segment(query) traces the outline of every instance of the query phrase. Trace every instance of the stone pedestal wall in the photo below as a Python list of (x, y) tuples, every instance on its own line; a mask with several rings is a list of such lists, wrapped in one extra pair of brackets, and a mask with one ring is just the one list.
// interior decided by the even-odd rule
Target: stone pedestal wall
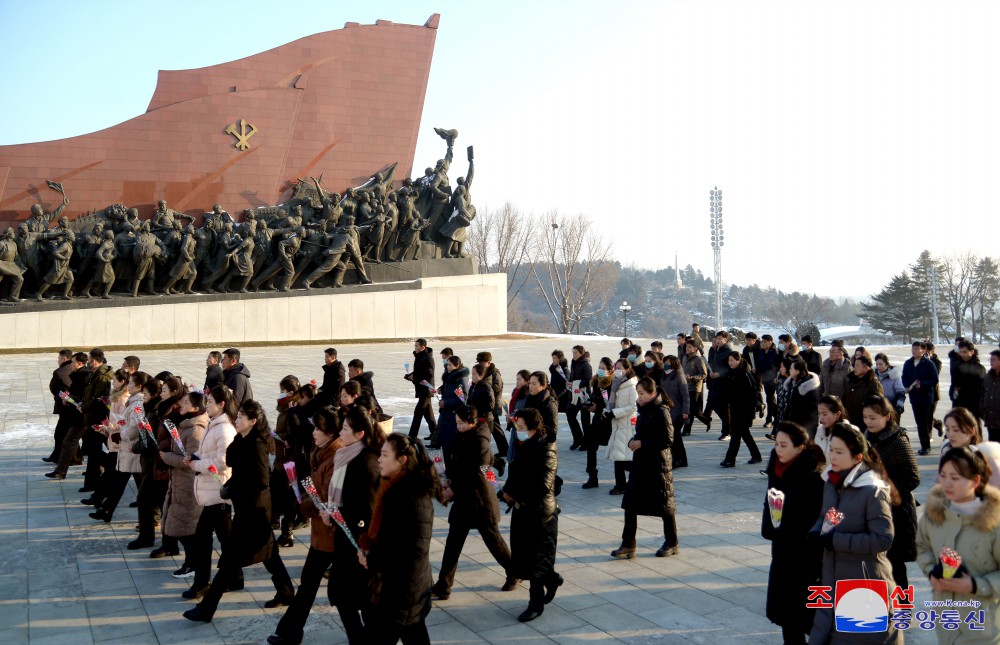
[(493, 335), (507, 333), (505, 273), (425, 278), (410, 281), (297, 292), (259, 297), (212, 299), (185, 298), (186, 302), (147, 298), (131, 306), (103, 307), (88, 303), (88, 308), (0, 312), (0, 349), (38, 350), (68, 348), (85, 351), (93, 347), (169, 346), (181, 344), (214, 344), (221, 347), (253, 342), (303, 342), (337, 340)]

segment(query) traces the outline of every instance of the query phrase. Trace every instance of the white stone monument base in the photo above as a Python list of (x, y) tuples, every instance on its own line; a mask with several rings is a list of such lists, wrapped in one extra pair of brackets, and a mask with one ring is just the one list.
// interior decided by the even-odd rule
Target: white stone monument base
[(131, 306), (96, 307), (94, 301), (84, 301), (86, 308), (63, 308), (51, 310), (0, 313), (0, 349), (35, 350), (69, 348), (85, 351), (93, 347), (171, 346), (186, 344), (236, 345), (254, 342), (297, 342), (456, 336), (494, 335), (507, 333), (505, 273), (426, 278), (405, 282), (275, 294), (249, 294), (241, 298), (214, 299), (206, 295), (203, 302), (186, 298), (186, 302), (171, 303), (171, 298), (145, 299)]

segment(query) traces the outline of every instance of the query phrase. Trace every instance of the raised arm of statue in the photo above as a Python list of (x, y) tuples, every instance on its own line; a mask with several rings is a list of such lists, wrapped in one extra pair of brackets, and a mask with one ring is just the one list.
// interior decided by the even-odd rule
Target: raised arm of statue
[(473, 180), (474, 174), (474, 161), (470, 159), (469, 162), (469, 167), (465, 183), (467, 189), (471, 190), (471, 185)]
[(328, 193), (322, 188), (319, 180), (314, 177), (310, 177), (314, 184), (318, 192), (321, 201), (326, 199), (328, 197)]

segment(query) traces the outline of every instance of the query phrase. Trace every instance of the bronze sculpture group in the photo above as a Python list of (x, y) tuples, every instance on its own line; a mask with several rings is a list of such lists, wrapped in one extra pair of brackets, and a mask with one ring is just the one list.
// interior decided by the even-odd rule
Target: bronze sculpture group
[(116, 204), (70, 221), (62, 214), (69, 202), (61, 184), (49, 181), (48, 186), (63, 195), (62, 205), (49, 213), (35, 203), (28, 219), (15, 228), (9, 227), (0, 239), (0, 291), (7, 290), (6, 302), (19, 302), (23, 284), (33, 285), (39, 302), (51, 287), (61, 285), (63, 298), (72, 299), (74, 288), (80, 297), (111, 298), (116, 284), (136, 298), (142, 286), (151, 295), (195, 294), (196, 285), (208, 293), (257, 290), (290, 290), (297, 284), (307, 290), (317, 286), (342, 287), (347, 270), (355, 271), (360, 284), (371, 283), (364, 264), (422, 259), (422, 252), (443, 258), (463, 258), (467, 229), (477, 214), (469, 193), (474, 173), (472, 146), (468, 150), (469, 169), (452, 190), (448, 177), (457, 130), (434, 129), (447, 142), (447, 154), (417, 180), (405, 179), (397, 190), (392, 189), (396, 164), (374, 174), (364, 185), (347, 189), (344, 195), (324, 190), (321, 177), (297, 181), (293, 195), (284, 205), (247, 209), (239, 223), (216, 203), (196, 227), (196, 216), (171, 210), (162, 199), (150, 220), (140, 220), (138, 209)]

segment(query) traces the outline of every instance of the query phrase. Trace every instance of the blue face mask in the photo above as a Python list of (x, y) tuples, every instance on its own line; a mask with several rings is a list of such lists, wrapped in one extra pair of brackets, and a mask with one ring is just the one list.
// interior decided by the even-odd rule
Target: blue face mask
[(603, 378), (607, 375), (607, 371), (599, 368), (597, 371), (597, 375), (599, 378)]
[(517, 430), (516, 434), (518, 441), (523, 442), (527, 441), (531, 434), (527, 431), (523, 431)]
[(634, 355), (629, 355), (629, 357), (628, 358), (631, 363), (635, 363), (637, 361), (638, 357)]
[(776, 346), (779, 351), (783, 351), (786, 349), (786, 345), (784, 343), (780, 343)]
[(647, 369), (651, 369), (654, 367), (654, 363), (651, 361), (646, 361), (644, 364)]

